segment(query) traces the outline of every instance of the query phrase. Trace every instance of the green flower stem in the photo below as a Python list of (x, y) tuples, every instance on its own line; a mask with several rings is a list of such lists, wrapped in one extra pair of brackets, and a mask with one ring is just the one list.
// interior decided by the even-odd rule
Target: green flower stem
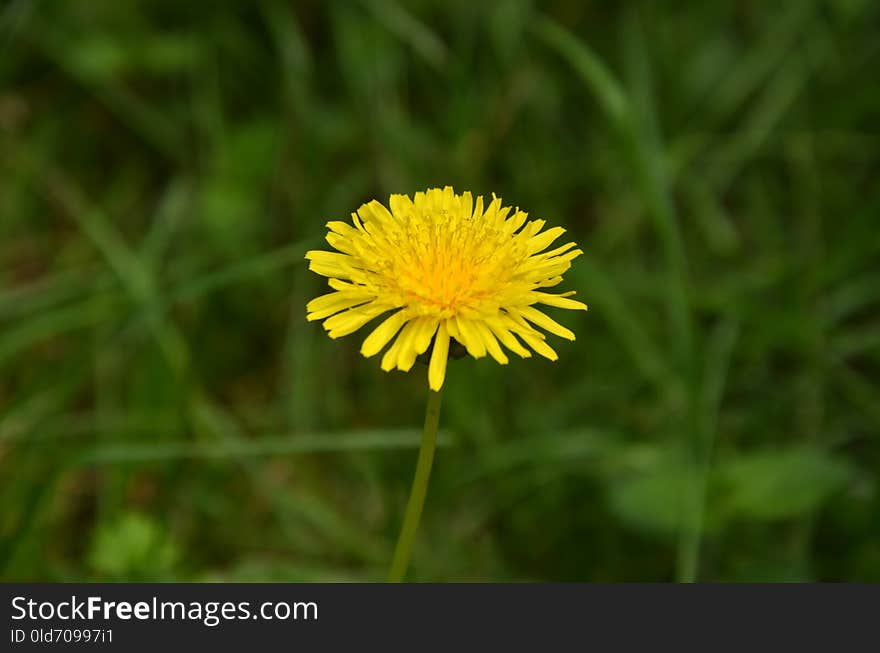
[(388, 582), (397, 583), (402, 582), (406, 574), (427, 491), (435, 451), (442, 393), (442, 388), (439, 392), (429, 391), (422, 441), (419, 452), (415, 474), (400, 534), (395, 549), (388, 578)]

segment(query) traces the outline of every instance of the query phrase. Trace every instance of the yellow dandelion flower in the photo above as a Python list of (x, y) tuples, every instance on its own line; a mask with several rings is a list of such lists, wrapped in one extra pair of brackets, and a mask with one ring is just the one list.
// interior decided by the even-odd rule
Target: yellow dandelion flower
[(587, 305), (569, 298), (574, 292), (554, 294), (541, 291), (559, 284), (571, 261), (583, 252), (572, 242), (547, 250), (566, 231), (559, 226), (544, 230), (545, 220), (528, 220), (525, 212), (505, 207), (496, 195), (486, 207), (481, 196), (474, 201), (470, 192), (457, 195), (450, 186), (416, 193), (412, 199), (406, 195), (391, 195), (388, 209), (375, 199), (352, 214), (352, 225), (339, 221), (328, 222), (327, 241), (337, 252), (309, 251), (310, 270), (327, 277), (334, 292), (316, 298), (307, 304), (308, 321), (320, 320), (332, 339), (351, 334), (379, 316), (392, 311), (364, 340), (360, 351), (366, 358), (376, 355), (391, 342), (381, 361), (382, 370), (410, 370), (419, 355), (431, 348), (428, 376), (430, 389), (439, 391), (444, 382), (451, 338), (461, 344), (475, 359), (489, 355), (502, 365), (509, 361), (501, 346), (524, 358), (532, 355), (526, 346), (550, 360), (558, 357), (537, 327), (572, 341), (576, 335), (536, 308), (536, 304), (586, 311)]

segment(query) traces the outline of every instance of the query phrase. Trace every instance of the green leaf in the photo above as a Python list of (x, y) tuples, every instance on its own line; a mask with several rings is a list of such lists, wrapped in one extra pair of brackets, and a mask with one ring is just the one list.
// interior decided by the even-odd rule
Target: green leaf
[(732, 515), (749, 519), (774, 520), (794, 517), (816, 509), (834, 493), (842, 488), (853, 477), (854, 469), (848, 462), (817, 447), (802, 445), (783, 449), (763, 451), (745, 455), (721, 467), (719, 473), (725, 492), (724, 508)]
[(106, 523), (99, 527), (95, 534), (90, 551), (89, 560), (92, 568), (102, 577), (117, 580), (128, 580), (151, 579), (168, 575), (175, 566), (180, 556), (178, 548), (158, 523), (149, 517), (135, 513), (127, 513), (114, 522)]
[(660, 461), (656, 466), (641, 473), (613, 480), (608, 492), (609, 507), (622, 522), (634, 529), (644, 533), (663, 536), (673, 536), (679, 532), (685, 512), (690, 475), (687, 468), (680, 463), (669, 461)]

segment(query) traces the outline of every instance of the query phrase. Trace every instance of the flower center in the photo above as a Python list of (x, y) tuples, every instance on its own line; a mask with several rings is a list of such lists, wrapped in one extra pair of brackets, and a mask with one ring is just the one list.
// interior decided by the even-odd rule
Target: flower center
[(451, 214), (448, 209), (439, 209), (428, 214), (408, 216), (399, 222), (400, 229), (393, 239), (396, 256), (388, 262), (384, 281), (390, 289), (396, 290), (414, 312), (447, 317), (461, 313), (493, 311), (497, 310), (500, 291), (508, 284), (519, 262), (526, 256), (511, 238), (502, 234), (483, 219)]

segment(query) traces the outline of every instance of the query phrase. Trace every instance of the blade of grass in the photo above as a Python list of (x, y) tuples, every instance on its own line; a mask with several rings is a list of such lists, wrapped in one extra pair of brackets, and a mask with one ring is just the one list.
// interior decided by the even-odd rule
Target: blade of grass
[(680, 582), (695, 582), (698, 578), (704, 519), (705, 519), (707, 487), (715, 448), (720, 410), (728, 375), (732, 353), (739, 335), (739, 325), (729, 321), (720, 322), (710, 335), (706, 353), (700, 397), (697, 430), (698, 449), (691, 491), (685, 499), (687, 508), (684, 513), (684, 524), (681, 531), (678, 549), (677, 577)]
[(118, 296), (109, 295), (95, 295), (73, 305), (40, 313), (9, 329), (0, 335), (0, 368), (8, 364), (11, 359), (20, 354), (22, 350), (63, 334), (88, 328), (118, 316), (123, 303)]
[(92, 79), (77, 68), (73, 59), (67, 55), (67, 50), (70, 46), (69, 36), (43, 29), (34, 39), (36, 45), (43, 54), (68, 76), (90, 92), (112, 112), (119, 120), (158, 152), (173, 160), (182, 161), (186, 151), (180, 147), (185, 141), (174, 122), (168, 119), (163, 109), (157, 109), (131, 91), (120, 85)]
[(85, 295), (95, 294), (111, 290), (117, 282), (111, 277), (90, 265), (68, 269), (53, 275), (40, 278), (30, 283), (0, 289), (0, 322), (14, 319), (19, 320), (28, 314), (47, 311), (55, 308), (60, 304), (80, 299)]
[[(102, 254), (110, 267), (118, 277), (136, 305), (147, 305), (160, 303), (158, 285), (151, 270), (125, 241), (105, 214), (87, 200), (79, 187), (59, 170), (55, 169), (48, 172), (45, 178), (45, 188), (50, 197), (57, 201)], [(189, 352), (184, 338), (172, 324), (157, 315), (150, 315), (149, 325), (160, 348), (175, 376), (181, 381), (185, 376), (189, 365)]]
[(626, 129), (631, 120), (631, 107), (630, 102), (623, 89), (613, 74), (604, 63), (591, 49), (568, 30), (546, 16), (537, 16), (533, 28), (540, 39), (559, 53), (572, 67), (587, 87), (592, 91), (608, 119), (619, 128)]
[[(109, 465), (131, 463), (138, 464), (182, 459), (213, 460), (253, 458), (323, 453), (337, 453), (357, 451), (378, 451), (419, 448), (420, 432), (410, 429), (401, 429), (397, 431), (381, 430), (312, 434), (306, 433), (290, 436), (280, 436), (264, 435), (257, 438), (230, 440), (221, 442), (165, 441), (154, 443), (110, 443), (94, 447), (77, 457), (75, 465)], [(441, 441), (447, 446), (452, 442), (447, 433)]]
[(619, 340), (629, 354), (632, 361), (644, 377), (653, 383), (661, 394), (679, 396), (683, 390), (661, 352), (644, 328), (636, 315), (625, 302), (623, 293), (616, 288), (610, 276), (604, 273), (598, 266), (588, 259), (578, 261), (577, 268), (573, 267), (570, 274), (572, 278), (589, 298), (591, 303), (601, 307), (602, 311), (597, 311), (597, 315), (609, 324), (611, 333)]
[(25, 25), (27, 21), (33, 14), (34, 8), (37, 3), (35, 0), (13, 0), (6, 5), (0, 14), (0, 57), (4, 57), (11, 46)]
[[(668, 277), (668, 309), (677, 345), (679, 364), (683, 370), (689, 367), (693, 340), (684, 277), (685, 264), (684, 251), (665, 173), (664, 156), (656, 133), (654, 113), (650, 106), (638, 112), (634, 110), (632, 101), (610, 71), (590, 48), (570, 32), (547, 17), (541, 17), (536, 20), (534, 29), (541, 40), (558, 52), (573, 68), (596, 98), (621, 140), (622, 147), (631, 164), (643, 202), (654, 220), (664, 251), (665, 264)], [(647, 58), (640, 44), (634, 49), (639, 77), (638, 84), (640, 99), (649, 101), (651, 94), (647, 71)], [(631, 25), (628, 29), (628, 41), (641, 43), (640, 30)]]
[(411, 47), (415, 53), (425, 60), (429, 64), (438, 69), (443, 69), (448, 56), (447, 48), (441, 39), (425, 23), (421, 21), (400, 4), (391, 0), (361, 0), (361, 4), (365, 6), (377, 21), (402, 41)]
[(183, 178), (178, 177), (170, 181), (160, 199), (152, 221), (150, 229), (144, 237), (140, 245), (140, 256), (145, 264), (155, 268), (164, 252), (169, 246), (174, 235), (180, 227), (187, 210), (191, 208), (192, 200), (192, 191)]

